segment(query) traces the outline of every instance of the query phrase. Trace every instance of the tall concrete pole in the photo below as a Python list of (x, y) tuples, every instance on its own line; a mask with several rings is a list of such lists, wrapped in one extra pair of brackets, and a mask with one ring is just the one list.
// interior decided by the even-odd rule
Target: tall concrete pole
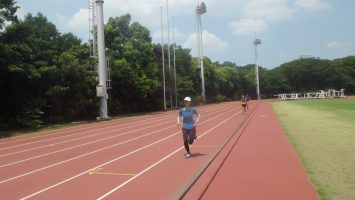
[(97, 31), (98, 53), (98, 61), (99, 85), (98, 87), (101, 93), (99, 96), (100, 100), (100, 119), (108, 119), (108, 114), (107, 99), (108, 99), (106, 83), (107, 81), (106, 59), (105, 52), (105, 47), (104, 28), (103, 9), (103, 5), (104, 1), (102, 0), (96, 0), (97, 18)]
[(92, 33), (92, 53), (93, 58), (97, 59), (97, 33), (96, 29), (97, 30), (95, 26), (96, 26), (96, 10), (95, 1), (93, 0), (90, 1), (91, 7), (91, 16), (92, 14), (91, 23), (91, 30), (90, 30)]
[(259, 74), (258, 65), (257, 60), (258, 62), (258, 57), (257, 46), (261, 44), (261, 40), (259, 39), (255, 39), (253, 43), (255, 46), (255, 59), (256, 75), (256, 87), (257, 97), (259, 101), (260, 99), (260, 95), (259, 80)]
[(203, 38), (202, 40), (203, 35), (202, 24), (201, 15), (199, 15), (199, 23), (200, 29), (199, 27), (200, 33), (200, 53), (201, 51), (200, 58), (201, 73), (202, 89), (202, 99), (203, 103), (205, 103), (206, 97), (205, 91), (205, 87), (204, 70), (204, 63), (203, 59), (204, 61), (203, 52)]
[(199, 56), (198, 60), (201, 71), (201, 86), (202, 88), (201, 93), (202, 101), (204, 104), (206, 99), (205, 90), (204, 69), (203, 54), (203, 46), (202, 33), (203, 33), (202, 29), (202, 25), (201, 14), (202, 16), (205, 12), (206, 14), (206, 5), (202, 1), (201, 5), (198, 0), (198, 4), (196, 8), (197, 26), (198, 33), (197, 34)]
[(160, 7), (161, 15), (161, 35), (162, 55), (162, 59), (163, 75), (163, 88), (164, 92), (163, 90), (164, 106), (164, 110), (168, 109), (167, 108), (166, 101), (166, 91), (165, 74), (165, 61), (164, 44), (164, 39), (163, 22), (163, 12), (162, 7)]
[(177, 97), (177, 88), (176, 84), (177, 80), (176, 75), (176, 49), (175, 34), (175, 20), (173, 16), (173, 44), (174, 42), (173, 47), (173, 57), (174, 63), (173, 61), (174, 69), (174, 78), (175, 94), (175, 108), (178, 108)]
[(168, 0), (166, 1), (167, 3), (167, 10), (166, 8), (167, 14), (167, 22), (168, 36), (168, 40), (167, 38), (168, 42), (167, 41), (168, 45), (168, 62), (169, 74), (168, 72), (170, 80), (169, 86), (170, 102), (170, 107), (173, 108), (172, 97), (172, 81), (171, 76), (172, 78), (171, 71), (171, 58), (170, 41), (170, 27), (169, 10), (169, 2)]

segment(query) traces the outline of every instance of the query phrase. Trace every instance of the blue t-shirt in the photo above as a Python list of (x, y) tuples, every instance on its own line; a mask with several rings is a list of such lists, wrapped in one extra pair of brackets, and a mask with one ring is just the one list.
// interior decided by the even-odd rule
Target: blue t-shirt
[(190, 129), (194, 128), (194, 115), (199, 115), (198, 111), (194, 108), (191, 108), (187, 109), (183, 108), (179, 110), (179, 116), (182, 117), (183, 117), (183, 128), (186, 129)]

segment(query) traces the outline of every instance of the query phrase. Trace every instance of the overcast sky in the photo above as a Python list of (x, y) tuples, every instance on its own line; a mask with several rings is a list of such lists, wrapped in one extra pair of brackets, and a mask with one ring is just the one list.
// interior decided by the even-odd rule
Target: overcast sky
[[(349, 0), (212, 0), (204, 0), (207, 6), (207, 13), (202, 16), (203, 30), (204, 54), (213, 60), (221, 62), (228, 61), (234, 62), (238, 65), (242, 65), (254, 63), (254, 47), (251, 42), (257, 37), (261, 39), (262, 43), (259, 47), (259, 64), (264, 67), (273, 68), (281, 64), (298, 58), (302, 55), (308, 55), (325, 59), (333, 59), (351, 55), (355, 55), (355, 0)], [(16, 0), (21, 8), (17, 15), (22, 16), (29, 12), (34, 13), (41, 12), (52, 22), (56, 25), (61, 33), (72, 32), (86, 42), (89, 36), (88, 25), (88, 0)], [(137, 21), (148, 28), (155, 43), (160, 43), (160, 6), (164, 8), (164, 25), (167, 29), (166, 10), (167, 0), (105, 0), (104, 7), (105, 19), (130, 13), (133, 21)], [(197, 0), (169, 0), (170, 26), (172, 32), (172, 19), (174, 15), (176, 44), (192, 49), (193, 56), (197, 55), (196, 29), (196, 18), (194, 10), (197, 4)], [(167, 33), (165, 33), (165, 41), (167, 41)]]

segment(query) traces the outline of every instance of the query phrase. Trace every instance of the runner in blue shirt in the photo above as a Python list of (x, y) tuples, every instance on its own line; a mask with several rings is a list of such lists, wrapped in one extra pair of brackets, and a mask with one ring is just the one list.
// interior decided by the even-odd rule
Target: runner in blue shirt
[(186, 159), (191, 157), (191, 155), (189, 147), (197, 137), (196, 136), (196, 127), (200, 117), (200, 115), (196, 109), (190, 107), (191, 102), (191, 98), (189, 97), (185, 97), (184, 100), (184, 108), (180, 109), (177, 121), (177, 125), (181, 124), (180, 123), (180, 118), (183, 117), (183, 125), (182, 129), (184, 144), (186, 151), (185, 157)]

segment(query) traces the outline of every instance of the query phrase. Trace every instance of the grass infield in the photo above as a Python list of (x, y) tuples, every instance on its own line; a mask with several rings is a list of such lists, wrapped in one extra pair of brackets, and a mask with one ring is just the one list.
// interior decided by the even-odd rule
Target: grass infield
[(339, 99), (335, 100), (314, 100), (273, 102), (273, 107), (284, 129), (298, 154), (300, 159), (303, 164), (319, 195), (322, 200), (355, 200), (355, 99)]

